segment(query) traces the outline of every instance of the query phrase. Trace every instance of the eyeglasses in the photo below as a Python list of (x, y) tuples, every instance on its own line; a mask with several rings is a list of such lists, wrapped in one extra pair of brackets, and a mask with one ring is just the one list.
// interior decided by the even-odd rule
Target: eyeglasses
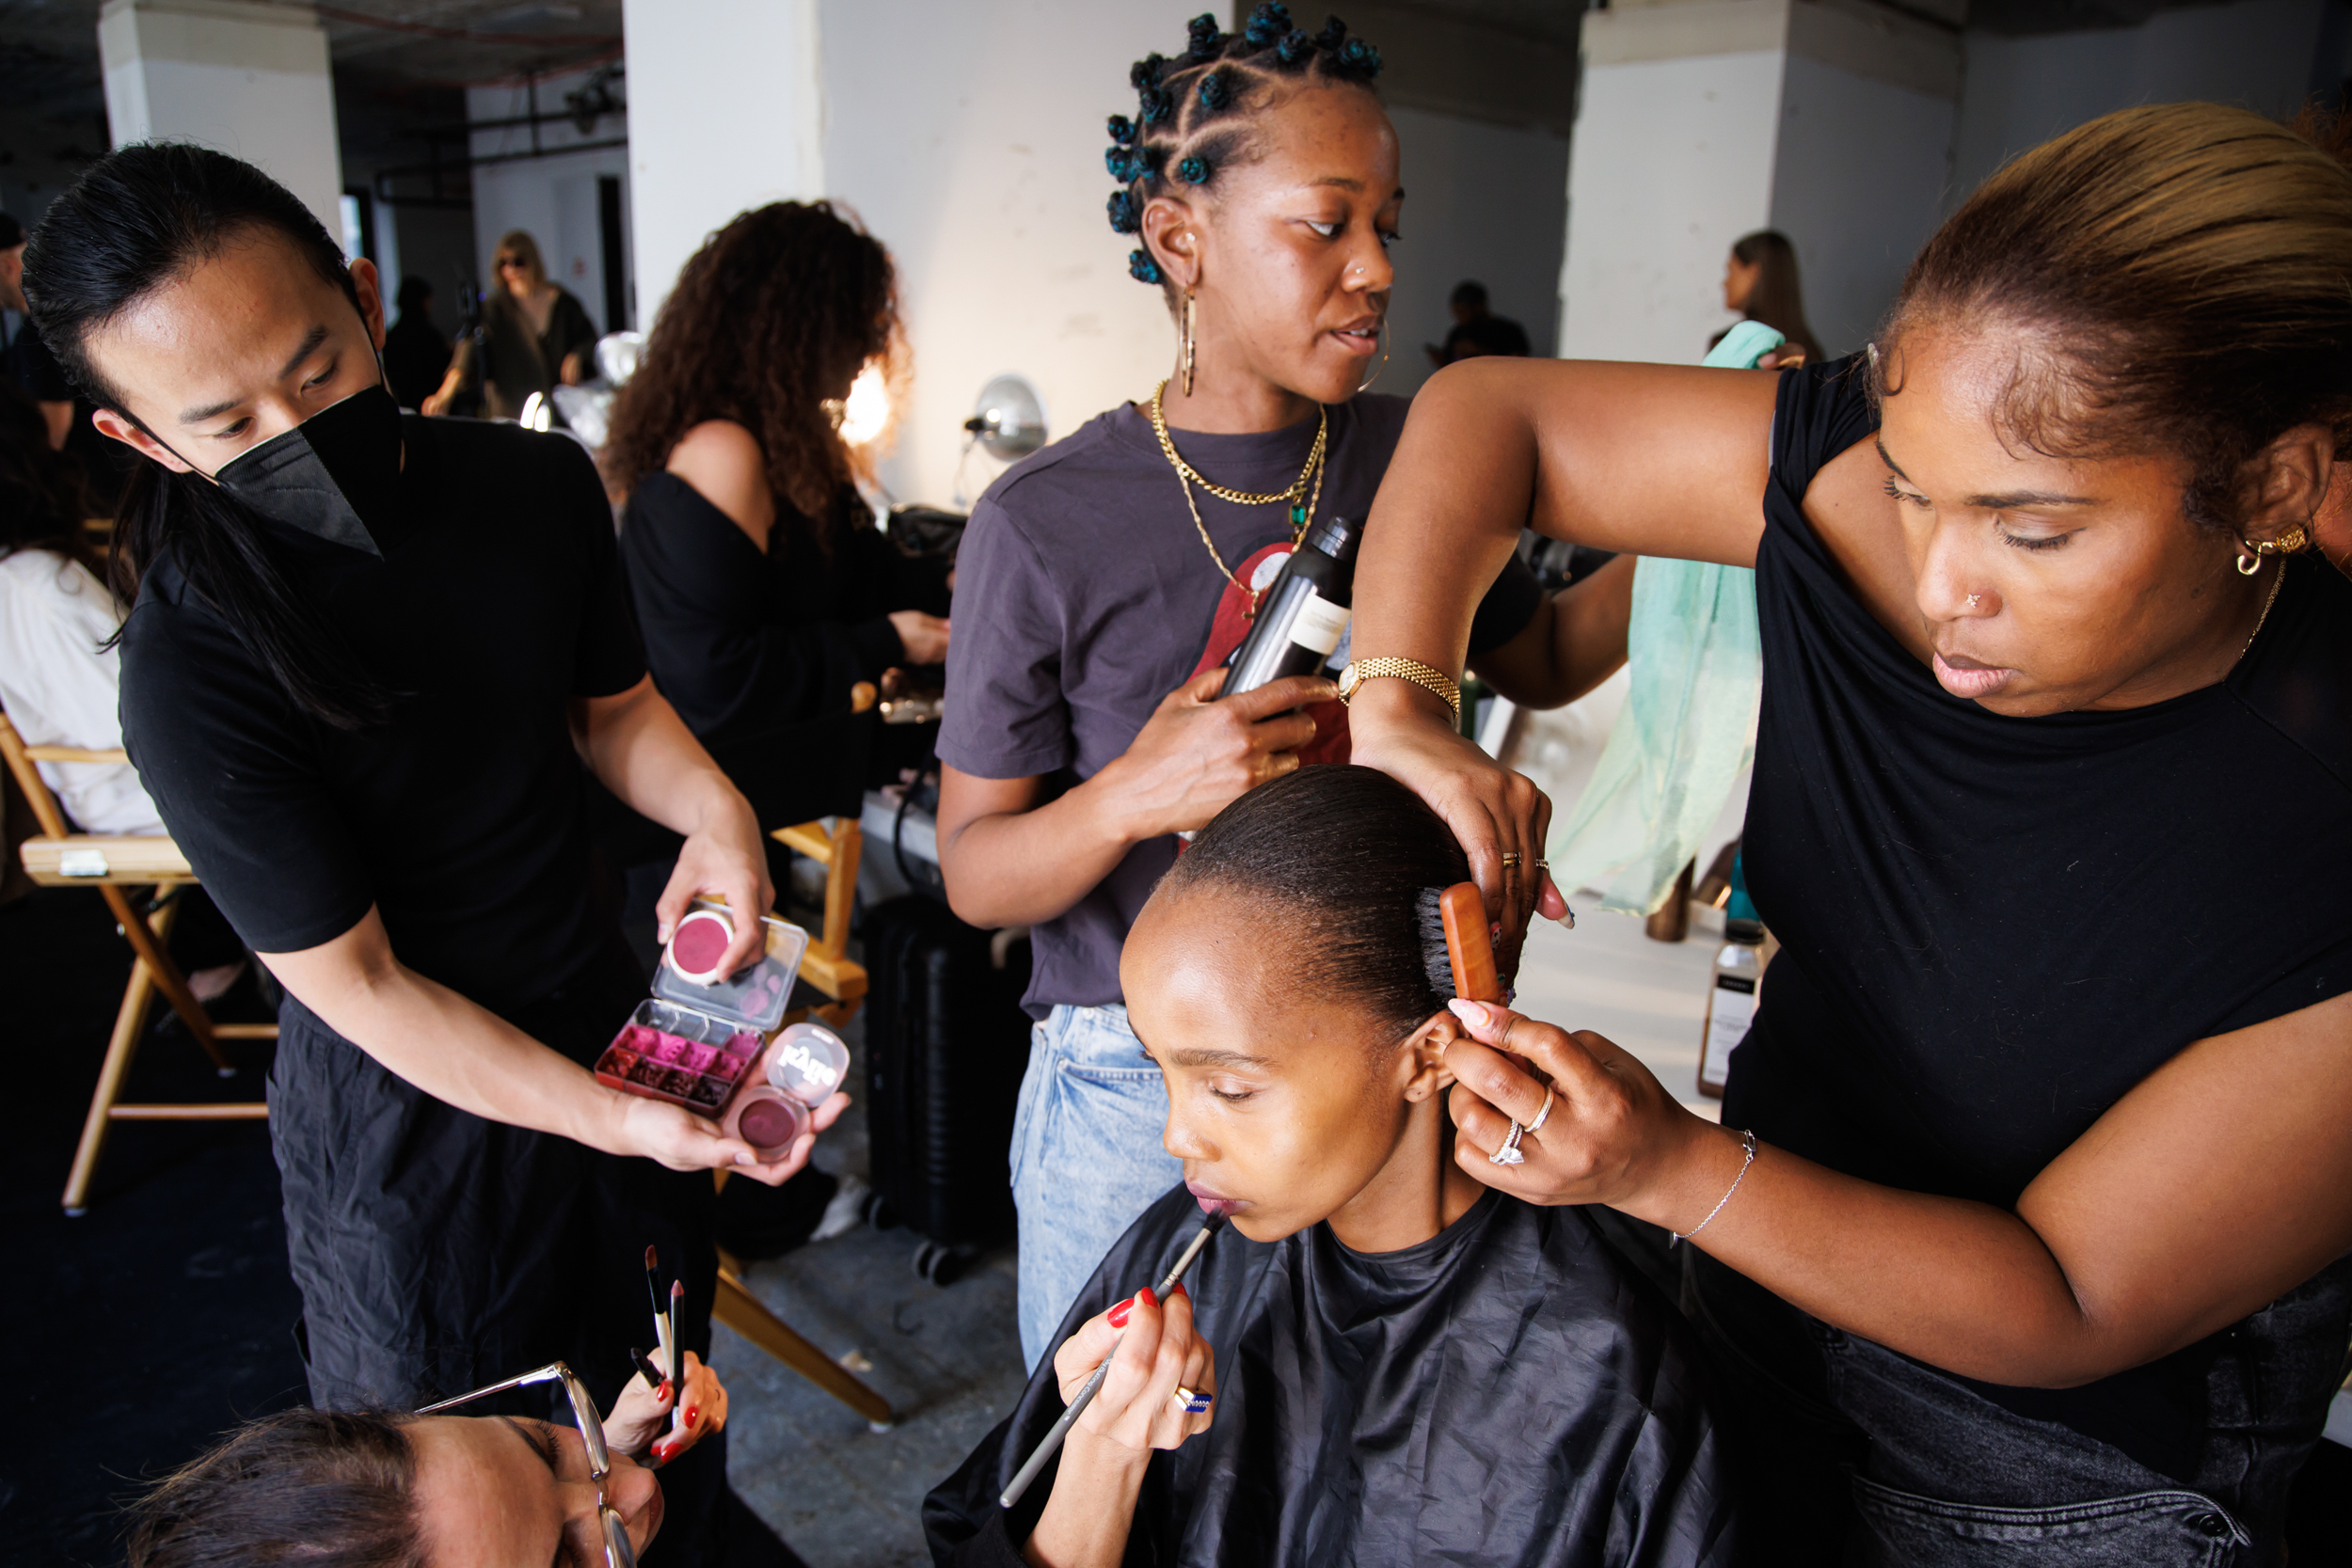
[(599, 1522), (604, 1541), (607, 1568), (637, 1568), (637, 1560), (623, 1518), (611, 1503), (608, 1483), (612, 1463), (595, 1400), (567, 1365), (559, 1361), (525, 1373), (420, 1409), (418, 1415), (431, 1415), (510, 1389), (551, 1382), (560, 1382), (569, 1401), (575, 1423), (582, 1438), (597, 1497)]

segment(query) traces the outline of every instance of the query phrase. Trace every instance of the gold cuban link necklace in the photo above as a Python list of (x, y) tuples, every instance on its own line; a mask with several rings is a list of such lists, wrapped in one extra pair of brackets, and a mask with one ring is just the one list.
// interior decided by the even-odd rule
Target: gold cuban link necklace
[(1155, 388), (1148, 411), (1162, 451), (1176, 473), (1192, 520), (1215, 564), (1230, 584), (1248, 594), (1248, 615), (1253, 619), (1262, 594), (1239, 583), (1213, 542), (1191, 491), (1195, 484), (1215, 497), (1236, 506), (1288, 504), (1294, 549), (1297, 546), (1318, 504), (1327, 446), (1328, 418), (1327, 407), (1320, 406), (1318, 430), (1300, 476), (1284, 491), (1268, 494), (1249, 493), (1215, 484), (1190, 467), (1176, 451), (1164, 413), (1164, 394), (1168, 382), (1165, 378)]

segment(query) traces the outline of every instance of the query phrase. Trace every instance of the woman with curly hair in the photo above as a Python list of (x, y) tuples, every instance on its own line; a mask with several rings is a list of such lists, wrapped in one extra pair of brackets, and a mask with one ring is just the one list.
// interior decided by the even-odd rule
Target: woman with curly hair
[[(1020, 1316), (1025, 1353), (1033, 1367), (1106, 1248), (1178, 1176), (1159, 1143), (1166, 1091), (1127, 1022), (1119, 960), (1128, 929), (1180, 843), (1244, 791), (1309, 761), (1346, 760), (1345, 728), (1331, 680), (1299, 675), (1219, 702), (1223, 662), (1248, 626), (1257, 598), (1311, 524), (1366, 515), (1406, 417), (1406, 399), (1363, 393), (1377, 371), (1403, 198), (1397, 135), (1374, 88), (1379, 52), (1336, 19), (1311, 35), (1279, 4), (1263, 4), (1236, 34), (1200, 15), (1180, 56), (1149, 55), (1130, 71), (1138, 113), (1109, 119), (1110, 228), (1136, 238), (1130, 275), (1161, 293), (1178, 327), (1172, 375), (1149, 395), (1108, 411), (1001, 476), (977, 507), (959, 559), (964, 592), (988, 608), (957, 640), (940, 736), (942, 868), (957, 912), (976, 924), (1033, 926), (1035, 967), (1025, 1005), (1040, 1019), (1016, 1124), (1012, 1181), (1022, 1222)], [(1514, 562), (1490, 580), (1470, 642), (1475, 669), (1513, 700), (1550, 706), (1598, 682), (1623, 658), (1629, 561), (1548, 602), (1533, 575)]]
[(875, 529), (856, 486), (857, 458), (837, 430), (839, 409), (862, 366), (892, 352), (898, 337), (894, 267), (884, 247), (825, 203), (775, 202), (732, 219), (689, 261), (656, 321), (642, 366), (619, 396), (603, 461), (609, 484), (627, 496), (621, 546), (656, 683), (771, 828), (857, 807), (872, 724), (850, 712), (850, 689), (893, 666), (940, 664), (948, 645), (947, 586), (940, 571), (906, 558)]

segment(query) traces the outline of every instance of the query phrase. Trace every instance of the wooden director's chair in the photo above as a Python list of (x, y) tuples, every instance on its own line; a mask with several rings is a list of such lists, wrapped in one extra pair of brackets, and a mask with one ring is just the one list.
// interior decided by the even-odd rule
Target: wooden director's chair
[(155, 994), (159, 990), (224, 1078), (236, 1070), (217, 1043), (223, 1038), (276, 1038), (277, 1024), (215, 1023), (195, 998), (166, 946), (180, 890), (197, 885), (189, 864), (172, 839), (161, 836), (115, 836), (70, 833), (61, 807), (36, 768), (37, 762), (125, 764), (124, 752), (25, 745), (5, 714), (0, 714), (0, 753), (30, 806), (40, 832), (24, 842), (19, 858), (36, 885), (92, 887), (105, 899), (135, 956), (62, 1197), (68, 1215), (84, 1213), (94, 1171), (112, 1121), (123, 1120), (264, 1119), (265, 1102), (124, 1103), (119, 1099), (142, 1037)]
[[(864, 968), (846, 956), (862, 846), (862, 831), (854, 818), (841, 817), (778, 829), (771, 835), (787, 847), (827, 867), (822, 928), (812, 936), (802, 960), (800, 981), (826, 999), (794, 1006), (783, 1021), (787, 1023), (814, 1017), (836, 1029), (847, 1023), (861, 1007), (868, 981)], [(895, 1419), (889, 1402), (775, 1316), (743, 1285), (740, 1261), (722, 1250), (713, 1317), (862, 1415), (879, 1431)], [(729, 1173), (719, 1171), (714, 1178), (723, 1188)]]

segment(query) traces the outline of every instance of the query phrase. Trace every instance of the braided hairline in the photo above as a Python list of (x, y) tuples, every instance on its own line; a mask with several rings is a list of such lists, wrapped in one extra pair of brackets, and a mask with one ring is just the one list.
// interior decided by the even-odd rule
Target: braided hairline
[[(1189, 24), (1191, 48), (1172, 59), (1153, 54), (1131, 67), (1130, 79), (1140, 98), (1137, 117), (1112, 116), (1108, 127), (1113, 142), (1104, 158), (1114, 177), (1127, 176), (1107, 202), (1109, 221), (1118, 233), (1137, 233), (1147, 199), (1184, 184), (1205, 185), (1219, 168), (1248, 162), (1253, 154), (1248, 119), (1277, 87), (1347, 83), (1370, 88), (1382, 65), (1376, 48), (1348, 35), (1344, 22), (1332, 16), (1319, 34), (1310, 35), (1293, 25), (1285, 4), (1259, 4), (1242, 34), (1221, 33), (1210, 12)], [(1129, 272), (1142, 282), (1167, 284), (1147, 249), (1131, 252)]]

